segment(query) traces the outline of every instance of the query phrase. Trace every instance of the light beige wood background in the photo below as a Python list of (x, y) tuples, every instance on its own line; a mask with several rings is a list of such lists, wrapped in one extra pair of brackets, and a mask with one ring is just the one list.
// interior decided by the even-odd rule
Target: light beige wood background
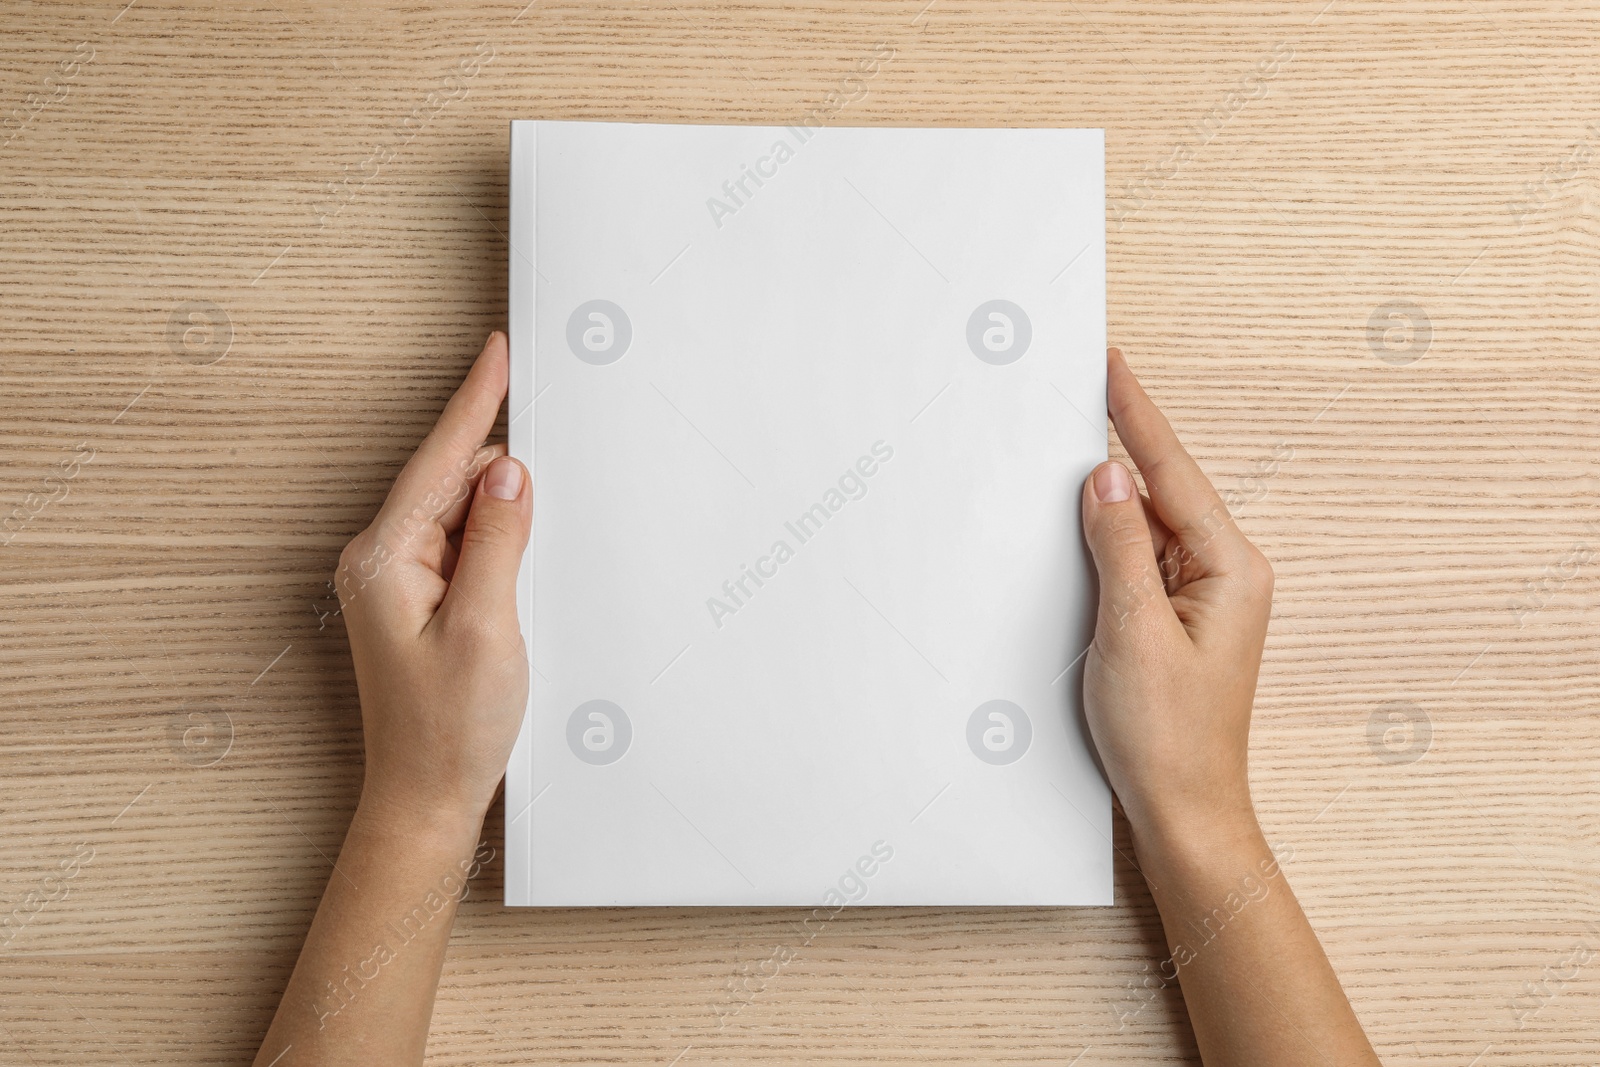
[[(785, 4), (510, 1), (365, 4), (3, 1), (0, 15), (0, 109), (22, 109), (0, 136), (1, 514), (21, 515), (0, 555), (0, 892), (10, 912), (72, 855), (94, 855), (0, 950), (0, 1064), (243, 1064), (264, 1031), (341, 839), (359, 784), (358, 707), (341, 622), (320, 623), (338, 550), (365, 523), (505, 306), (506, 120), (517, 117), (790, 123), (883, 40), (896, 54), (840, 123), (1105, 126), (1108, 146), (1110, 331), (1277, 567), (1280, 581), (1252, 736), (1256, 795), (1269, 835), (1295, 849), (1288, 873), (1389, 1065), (1591, 1065), (1600, 1059), (1599, 482), (1597, 254), (1600, 250), (1600, 17), (1588, 3), (1300, 1), (1256, 4), (815, 0)], [(723, 1029), (724, 981), (799, 937), (792, 911), (503, 911), (496, 861), (458, 920), (434, 1024), (436, 1064), (1140, 1063), (1196, 1061), (1176, 989), (1136, 1012), (1131, 986), (1165, 954), (1139, 875), (1120, 860), (1114, 909), (846, 912)], [(1399, 301), (1421, 309), (1428, 331), (1385, 318), (1371, 336), (1369, 319)], [(454, 97), (446, 76), (487, 44), (493, 55)], [(1369, 722), (1400, 705), (1429, 723), (1422, 735)], [(1230, 97), (1274, 53), (1275, 73)], [(81, 444), (94, 458), (52, 481)]]

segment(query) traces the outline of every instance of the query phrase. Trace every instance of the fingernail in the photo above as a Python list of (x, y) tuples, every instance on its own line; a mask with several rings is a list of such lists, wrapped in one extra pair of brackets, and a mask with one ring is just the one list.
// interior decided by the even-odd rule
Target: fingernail
[(1094, 491), (1100, 503), (1115, 503), (1125, 501), (1131, 497), (1133, 490), (1131, 475), (1123, 465), (1117, 462), (1110, 462), (1100, 467), (1093, 476)]
[(502, 500), (515, 500), (519, 495), (523, 479), (523, 469), (518, 463), (507, 457), (499, 457), (490, 466), (484, 476), (484, 487), (487, 495)]

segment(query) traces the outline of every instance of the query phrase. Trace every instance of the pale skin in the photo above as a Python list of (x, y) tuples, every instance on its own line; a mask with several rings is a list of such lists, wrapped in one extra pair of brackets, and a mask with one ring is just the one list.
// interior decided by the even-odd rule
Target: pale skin
[[(366, 751), (364, 786), (343, 849), (255, 1065), (269, 1067), (421, 1064), (456, 903), (489, 849), (479, 835), (519, 729), (528, 689), (528, 668), (516, 613), (514, 580), (531, 525), (533, 487), (523, 467), (486, 442), (507, 389), (507, 340), (496, 332), (370, 525), (345, 548), (336, 574), (360, 692)], [(1095, 743), (1132, 830), (1135, 853), (1162, 916), (1174, 968), (1207, 1066), (1284, 1064), (1372, 1065), (1379, 1064), (1314, 934), (1271, 855), (1254, 816), (1246, 770), (1249, 718), (1271, 602), (1271, 567), (1233, 524), (1216, 493), (1114, 349), (1108, 360), (1110, 415), (1150, 494), (1144, 498), (1121, 463), (1103, 463), (1083, 486), (1084, 527), (1100, 577), (1101, 603), (1085, 677), (1085, 705)]]
[(420, 1064), (463, 874), (470, 874), (483, 820), (501, 779), (527, 702), (528, 668), (514, 598), (514, 580), (532, 521), (531, 485), (521, 464), (484, 445), (507, 391), (508, 359), (505, 335), (493, 333), (465, 381), (397, 480), (376, 519), (344, 549), (336, 576), (360, 693), (366, 754), (364, 784), (353, 821), (298, 961), (255, 1062), (260, 1067), (288, 1067)]
[(1217, 493), (1133, 375), (1118, 349), (1108, 353), (1108, 407), (1119, 438), (1143, 476), (1148, 496), (1139, 493), (1127, 468), (1114, 460), (1095, 468), (1083, 489), (1084, 528), (1102, 585), (1096, 631), (1086, 662), (1085, 708), (1097, 750), (1132, 830), (1135, 855), (1159, 910), (1169, 946), (1160, 975), (1176, 973), (1206, 1067), (1291, 1064), (1368, 1067), (1379, 1061), (1257, 823), (1247, 777), (1248, 735), (1255, 687), (1271, 608), (1273, 573), (1267, 559), (1239, 531)]

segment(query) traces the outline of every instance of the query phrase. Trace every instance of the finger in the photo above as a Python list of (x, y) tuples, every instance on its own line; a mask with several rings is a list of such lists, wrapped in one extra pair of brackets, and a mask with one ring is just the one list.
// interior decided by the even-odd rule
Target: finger
[(1185, 560), (1192, 561), (1193, 557), (1186, 554), (1179, 539), (1161, 520), (1149, 498), (1141, 494), (1141, 506), (1151, 538), (1158, 571), (1164, 581), (1169, 595), (1182, 585), (1180, 573)]
[(459, 494), (459, 498), (437, 517), (436, 521), (448, 535), (457, 533), (464, 523), (472, 502), (477, 482), (483, 471), (495, 459), (508, 454), (508, 445), (502, 442), (481, 447), (476, 452), (468, 474), (464, 479), (467, 488)]
[(1148, 497), (1140, 494), (1141, 507), (1152, 542), (1154, 553), (1158, 561), (1164, 558), (1173, 539), (1172, 531), (1161, 521)]
[(463, 485), (453, 494), (459, 498), (449, 504), (450, 494), (440, 494), (448, 505), (445, 512), (432, 521), (424, 521), (426, 516), (411, 517), (394, 526), (383, 528), (392, 541), (398, 533), (397, 555), (429, 568), (448, 583), (451, 578), (458, 553), (462, 529), (473, 498), (475, 487), (483, 471), (493, 459), (507, 453), (507, 446), (503, 443), (479, 448), (462, 479)]
[(472, 493), (472, 481), (482, 468), (473, 466), (475, 458), (494, 425), (508, 386), (508, 358), (505, 334), (493, 332), (463, 382), (447, 404), (436, 423), (397, 478), (377, 518), (379, 524), (413, 521), (433, 522)]
[(449, 589), (436, 617), (447, 626), (491, 627), (499, 637), (521, 648), (516, 599), (516, 579), (531, 528), (532, 492), (527, 470), (516, 459), (504, 457), (494, 460), (480, 479), (465, 523)]
[(1143, 503), (1127, 468), (1114, 460), (1096, 467), (1084, 484), (1082, 505), (1085, 536), (1099, 576), (1100, 598), (1096, 636), (1125, 630), (1133, 619), (1173, 617), (1157, 562), (1149, 525), (1145, 517)]
[(1143, 477), (1156, 514), (1180, 540), (1186, 554), (1198, 561), (1204, 571), (1224, 574), (1246, 565), (1249, 546), (1207, 477), (1183, 447), (1169, 423), (1142, 388), (1116, 348), (1108, 350), (1108, 407), (1119, 437)]
[(442, 549), (439, 567), (439, 572), (447, 584), (452, 580), (457, 562), (459, 558), (459, 547), (447, 539)]

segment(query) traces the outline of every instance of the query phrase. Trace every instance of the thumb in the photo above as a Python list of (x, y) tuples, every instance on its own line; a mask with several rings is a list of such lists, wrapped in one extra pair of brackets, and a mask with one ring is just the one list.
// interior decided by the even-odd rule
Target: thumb
[(458, 559), (439, 614), (448, 618), (458, 616), (495, 627), (508, 640), (515, 640), (519, 632), (516, 599), (516, 579), (531, 528), (531, 480), (521, 462), (503, 455), (494, 460), (479, 479), (464, 526)]
[(1140, 611), (1166, 606), (1166, 595), (1142, 501), (1128, 469), (1117, 461), (1108, 461), (1095, 469), (1085, 483), (1083, 494), (1083, 519), (1085, 535), (1099, 575), (1100, 593), (1098, 632), (1112, 633), (1125, 629)]

